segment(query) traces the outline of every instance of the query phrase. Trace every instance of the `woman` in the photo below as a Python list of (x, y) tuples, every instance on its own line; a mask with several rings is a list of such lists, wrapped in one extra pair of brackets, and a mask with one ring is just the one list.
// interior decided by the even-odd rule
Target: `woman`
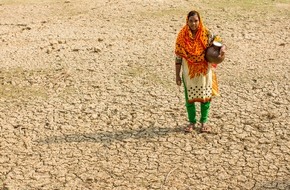
[[(195, 127), (197, 121), (196, 118), (196, 113), (195, 102), (200, 102), (201, 106), (201, 115), (200, 119), (201, 127), (201, 132), (210, 132), (211, 128), (205, 124), (208, 119), (211, 98), (218, 95), (218, 87), (216, 78), (213, 69), (216, 64), (208, 63), (205, 59), (205, 54), (206, 48), (210, 46), (212, 41), (219, 41), (221, 43), (219, 36), (213, 37), (203, 24), (200, 16), (197, 11), (192, 11), (187, 14), (186, 24), (180, 31), (177, 38), (175, 50), (176, 58), (175, 62), (176, 66), (176, 84), (180, 86), (183, 78), (185, 93), (186, 106), (188, 115), (189, 125), (185, 129), (186, 132), (191, 132)], [(223, 44), (220, 50), (220, 57), (224, 57), (225, 51), (225, 47)], [(182, 67), (182, 78), (181, 80), (180, 73)]]

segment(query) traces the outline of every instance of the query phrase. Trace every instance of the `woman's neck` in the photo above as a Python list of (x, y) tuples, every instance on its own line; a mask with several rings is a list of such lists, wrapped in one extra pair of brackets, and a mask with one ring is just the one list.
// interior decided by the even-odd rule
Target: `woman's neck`
[(197, 30), (191, 30), (192, 34), (196, 34)]
[(190, 30), (193, 36), (194, 38), (197, 32), (197, 30)]

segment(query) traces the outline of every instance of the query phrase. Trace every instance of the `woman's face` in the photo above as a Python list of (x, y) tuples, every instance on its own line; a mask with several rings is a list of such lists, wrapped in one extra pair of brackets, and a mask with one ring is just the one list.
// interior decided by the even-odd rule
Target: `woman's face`
[(196, 31), (198, 29), (199, 23), (199, 19), (197, 14), (194, 15), (189, 17), (188, 20), (188, 25), (192, 31)]

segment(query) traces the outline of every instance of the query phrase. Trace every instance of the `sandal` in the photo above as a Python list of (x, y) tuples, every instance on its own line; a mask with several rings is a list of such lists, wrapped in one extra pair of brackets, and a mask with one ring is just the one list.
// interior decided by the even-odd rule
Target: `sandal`
[(184, 130), (185, 132), (190, 133), (194, 130), (195, 126), (195, 124), (191, 123), (188, 125), (187, 126)]
[(201, 133), (211, 133), (211, 129), (213, 129), (211, 127), (207, 125), (203, 125), (201, 129)]

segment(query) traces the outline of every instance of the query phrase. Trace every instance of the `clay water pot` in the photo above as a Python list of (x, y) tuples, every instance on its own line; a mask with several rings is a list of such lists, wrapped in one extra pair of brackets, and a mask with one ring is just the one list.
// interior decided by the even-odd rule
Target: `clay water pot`
[(207, 48), (205, 55), (205, 59), (210, 63), (214, 63), (218, 64), (222, 62), (223, 61), (225, 57), (224, 56), (220, 57), (219, 57), (221, 45), (217, 44), (219, 45), (214, 45), (213, 43), (213, 45)]

